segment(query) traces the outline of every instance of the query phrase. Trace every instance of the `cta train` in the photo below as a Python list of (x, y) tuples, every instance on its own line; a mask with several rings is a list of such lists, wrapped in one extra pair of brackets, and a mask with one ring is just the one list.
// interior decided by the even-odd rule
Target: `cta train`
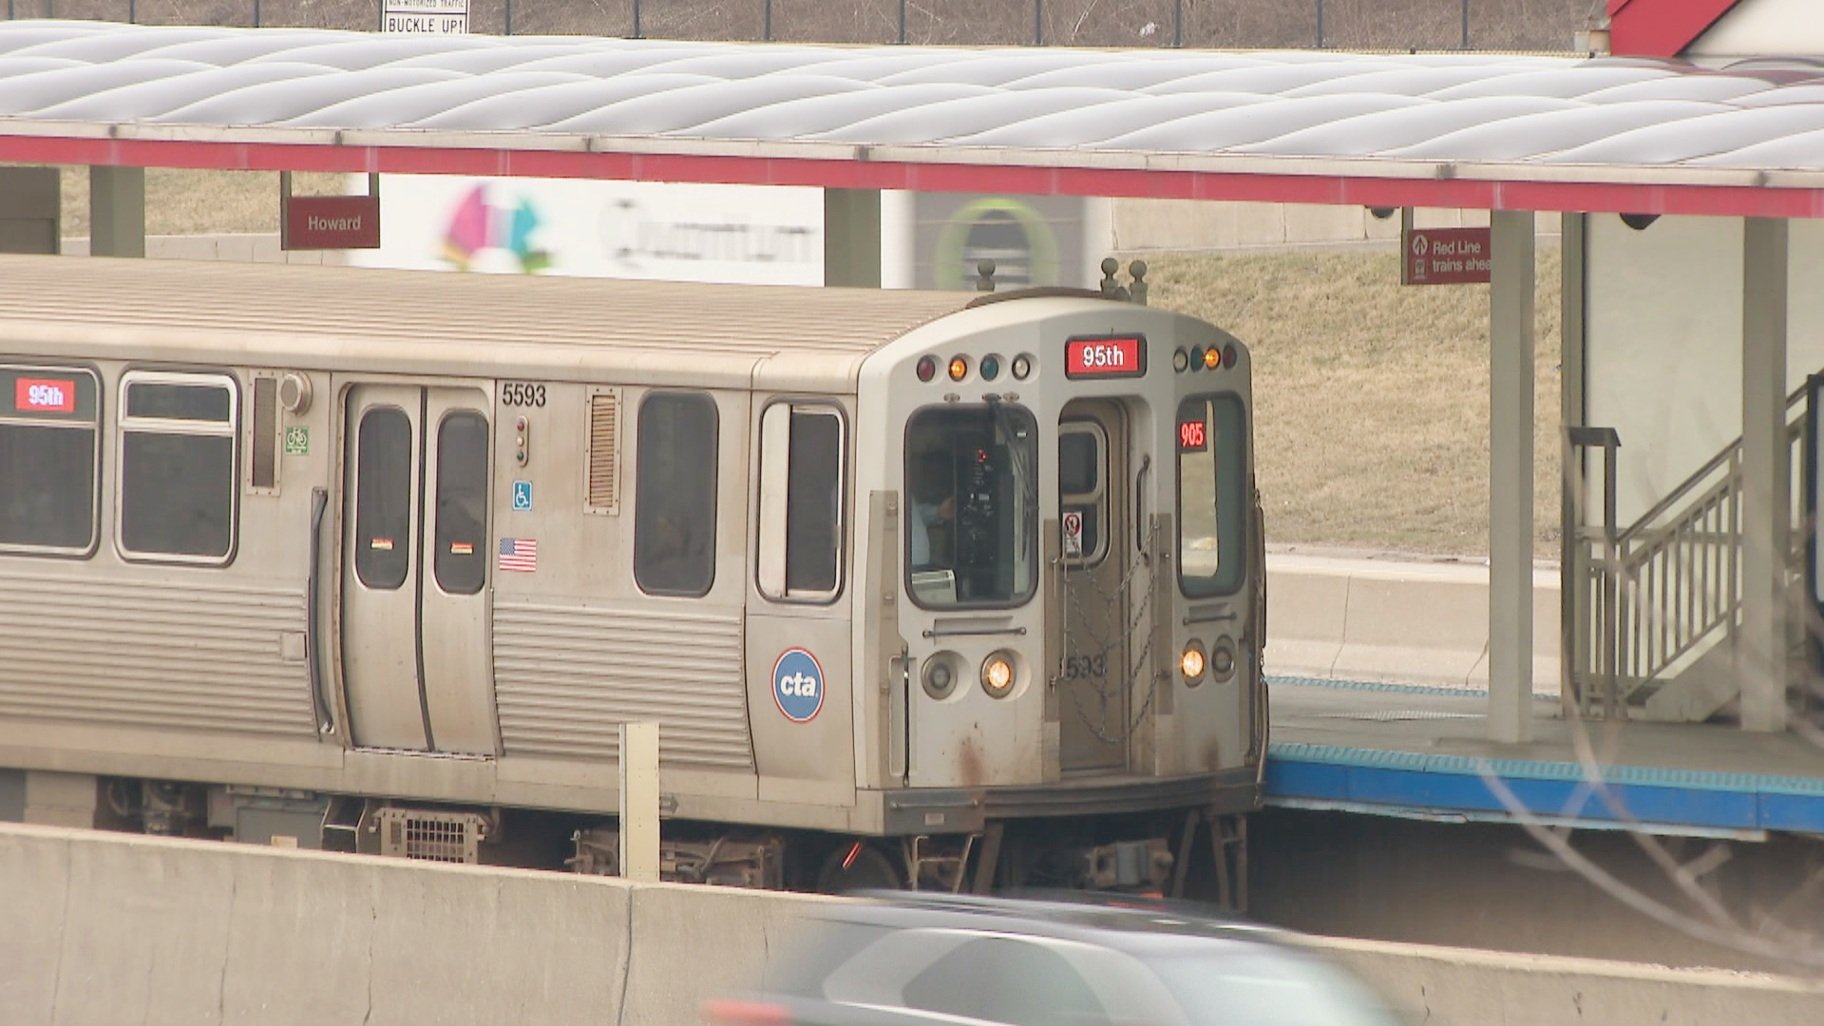
[(0, 256), (0, 763), (16, 794), (74, 782), (104, 825), (466, 861), (540, 860), (614, 873), (619, 725), (657, 723), (665, 873), (679, 879), (776, 887), (1066, 885), (1182, 887), (1189, 858), (1232, 859), (1258, 797), (1266, 739), (1261, 528), (1252, 467), (1250, 357), (1243, 343), (1206, 322), (1085, 291), (980, 294), (728, 286), (98, 259)]

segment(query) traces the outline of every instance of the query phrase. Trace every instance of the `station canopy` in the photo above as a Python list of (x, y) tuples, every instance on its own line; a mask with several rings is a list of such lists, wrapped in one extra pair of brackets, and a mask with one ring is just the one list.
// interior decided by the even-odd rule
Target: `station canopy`
[(568, 37), (400, 36), (317, 30), (162, 27), (30, 19), (0, 24), (0, 162), (312, 171), (448, 173), (958, 191), (1783, 217), (1824, 217), (1824, 65), (1796, 60), (1747, 62), (1715, 69), (1662, 59), (1461, 53), (1387, 54), (752, 44)]

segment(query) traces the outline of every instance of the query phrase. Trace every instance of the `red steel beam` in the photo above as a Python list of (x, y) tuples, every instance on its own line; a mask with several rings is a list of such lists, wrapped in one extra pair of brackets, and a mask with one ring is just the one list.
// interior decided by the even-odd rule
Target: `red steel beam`
[(1776, 188), (1726, 185), (1476, 179), (1393, 178), (1364, 174), (1185, 171), (1021, 165), (973, 165), (861, 160), (461, 148), (329, 145), (0, 135), (0, 161), (39, 164), (165, 167), (197, 169), (537, 177), (928, 191), (1252, 201), (1380, 207), (1419, 206), (1496, 210), (1568, 211), (1790, 218), (1824, 218), (1824, 188)]

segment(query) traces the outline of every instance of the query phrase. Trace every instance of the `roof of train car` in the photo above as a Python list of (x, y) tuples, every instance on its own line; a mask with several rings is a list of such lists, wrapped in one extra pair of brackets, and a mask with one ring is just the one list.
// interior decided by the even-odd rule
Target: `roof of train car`
[(344, 369), (407, 373), (462, 373), (489, 363), (521, 372), (611, 371), (632, 383), (747, 386), (756, 374), (787, 375), (800, 386), (845, 390), (868, 352), (933, 319), (964, 307), (974, 295), (957, 292), (724, 285), (230, 263), (0, 255), (0, 356), (53, 352), (66, 358), (101, 359), (131, 352), (135, 359)]
[(29, 19), (0, 26), (0, 160), (45, 163), (517, 175), (838, 187), (1273, 200), (1309, 203), (1824, 217), (1824, 71), (1815, 60), (1746, 61), (1720, 70), (1662, 59), (1474, 53), (1354, 54), (1334, 50), (1256, 53), (1145, 49), (862, 47), (557, 37), (404, 36), (318, 30), (162, 27)]

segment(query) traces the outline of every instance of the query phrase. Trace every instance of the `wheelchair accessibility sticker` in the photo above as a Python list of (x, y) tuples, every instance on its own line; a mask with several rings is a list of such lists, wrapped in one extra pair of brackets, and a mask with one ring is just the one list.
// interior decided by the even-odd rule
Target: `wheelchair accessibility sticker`
[(782, 714), (789, 720), (796, 723), (805, 723), (814, 719), (822, 708), (824, 692), (823, 672), (817, 660), (806, 649), (794, 647), (781, 654), (772, 670), (772, 685), (776, 703)]
[(524, 480), (514, 480), (512, 486), (511, 509), (516, 512), (526, 512), (533, 510), (533, 497), (532, 482)]

